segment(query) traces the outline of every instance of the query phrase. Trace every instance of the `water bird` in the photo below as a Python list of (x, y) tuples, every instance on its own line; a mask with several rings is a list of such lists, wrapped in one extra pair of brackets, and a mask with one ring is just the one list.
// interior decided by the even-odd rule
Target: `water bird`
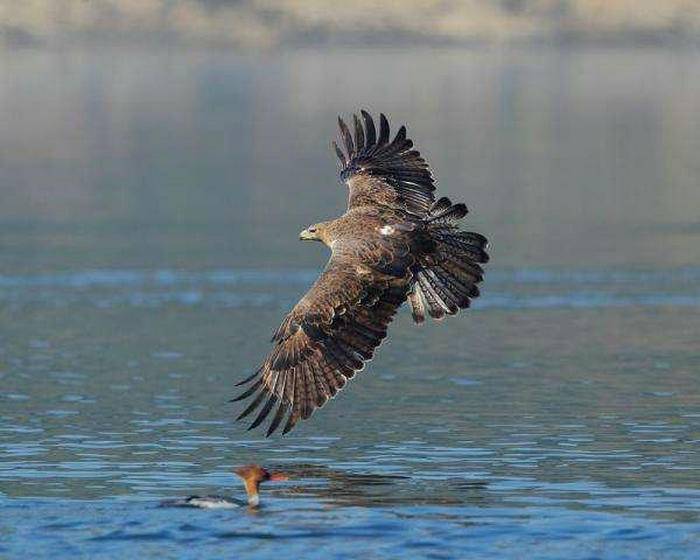
[(258, 465), (248, 465), (234, 469), (234, 473), (244, 481), (247, 497), (247, 501), (226, 497), (213, 495), (201, 496), (195, 495), (180, 499), (166, 500), (160, 504), (164, 507), (188, 507), (208, 509), (221, 509), (242, 507), (247, 506), (256, 507), (260, 504), (259, 491), (260, 483), (271, 481), (281, 481), (289, 479), (286, 474), (276, 472), (272, 473), (266, 469)]
[(354, 135), (340, 116), (338, 122), (343, 148), (332, 142), (340, 164), (340, 180), (348, 186), (348, 209), (341, 217), (311, 225), (300, 233), (300, 239), (319, 241), (331, 249), (331, 256), (319, 278), (284, 319), (272, 337), (273, 349), (257, 371), (236, 385), (248, 387), (231, 401), (252, 399), (237, 420), (259, 411), (248, 429), (256, 428), (275, 410), (265, 435), (273, 434), (286, 418), (282, 432), (287, 433), (302, 419), (307, 419), (340, 391), (373, 356), (376, 349), (387, 336), (387, 328), (399, 308), (408, 300), (415, 323), (423, 323), (427, 314), (437, 320), (456, 314), (480, 294), (478, 285), (483, 279), (482, 264), (488, 262), (487, 239), (479, 233), (461, 230), (457, 223), (467, 215), (467, 206), (444, 197), (436, 199), (434, 178), (428, 165), (407, 135), (405, 126), (401, 126), (392, 141), (388, 119), (380, 113), (378, 132), (372, 115), (363, 110), (360, 117), (353, 115)]

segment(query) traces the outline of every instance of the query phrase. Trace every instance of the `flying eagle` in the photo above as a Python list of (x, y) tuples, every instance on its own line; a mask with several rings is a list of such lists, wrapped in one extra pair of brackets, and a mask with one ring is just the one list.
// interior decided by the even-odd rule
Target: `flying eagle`
[(314, 284), (284, 319), (272, 337), (273, 349), (257, 371), (237, 385), (251, 384), (235, 401), (252, 397), (252, 401), (239, 416), (239, 420), (260, 409), (249, 429), (255, 428), (275, 410), (266, 435), (272, 434), (286, 418), (282, 433), (288, 433), (300, 420), (308, 418), (341, 390), (349, 379), (361, 370), (387, 335), (387, 328), (400, 306), (408, 299), (415, 323), (424, 322), (425, 313), (438, 320), (469, 306), (471, 299), (479, 295), (478, 283), (484, 278), (481, 263), (487, 263), (486, 238), (480, 234), (460, 230), (456, 223), (468, 213), (463, 203), (454, 204), (446, 197), (434, 200), (435, 183), (429, 166), (407, 137), (404, 125), (391, 141), (388, 120), (381, 113), (378, 134), (373, 118), (365, 111), (361, 111), (362, 120), (353, 114), (354, 136), (340, 116), (338, 122), (344, 151), (332, 142), (341, 165), (340, 178), (349, 188), (347, 211), (341, 217), (310, 226), (300, 233), (300, 239), (322, 241), (331, 251), (330, 259)]

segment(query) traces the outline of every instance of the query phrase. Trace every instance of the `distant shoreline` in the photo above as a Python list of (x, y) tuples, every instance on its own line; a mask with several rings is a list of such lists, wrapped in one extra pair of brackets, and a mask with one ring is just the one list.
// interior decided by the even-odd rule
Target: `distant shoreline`
[(224, 48), (242, 51), (270, 51), (300, 47), (335, 48), (430, 46), (453, 47), (558, 47), (575, 45), (700, 47), (700, 6), (686, 0), (604, 0), (472, 0), (454, 3), (443, 3), (414, 0), (380, 3), (365, 2), (325, 3), (314, 0), (145, 0), (127, 3), (80, 0), (65, 0), (58, 5), (54, 0), (37, 0), (8, 6), (0, 17), (0, 47), (64, 48), (75, 45), (90, 48), (101, 46), (146, 46)]
[(109, 42), (67, 41), (19, 43), (4, 41), (0, 37), (0, 52), (78, 52), (93, 51), (97, 53), (108, 50), (126, 52), (150, 51), (154, 53), (163, 52), (228, 52), (240, 55), (264, 55), (310, 51), (344, 52), (381, 51), (423, 51), (427, 50), (483, 53), (550, 52), (622, 51), (631, 49), (638, 50), (686, 52), (690, 54), (700, 53), (700, 38), (696, 41), (606, 40), (597, 41), (592, 39), (555, 42), (543, 40), (517, 41), (502, 43), (494, 43), (483, 41), (437, 41), (386, 43), (365, 43), (343, 42), (321, 43), (289, 43), (264, 47), (245, 47), (223, 43), (194, 43), (178, 41), (158, 42), (141, 41), (119, 42), (115, 41)]

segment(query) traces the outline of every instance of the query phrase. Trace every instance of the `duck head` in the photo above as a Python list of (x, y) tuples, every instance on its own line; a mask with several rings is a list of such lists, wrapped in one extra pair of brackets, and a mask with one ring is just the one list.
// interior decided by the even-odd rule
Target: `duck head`
[(279, 481), (288, 480), (288, 478), (284, 473), (271, 472), (264, 468), (258, 465), (247, 465), (235, 469), (234, 473), (240, 477), (244, 481), (249, 505), (254, 507), (259, 505), (259, 487), (261, 483), (269, 481)]

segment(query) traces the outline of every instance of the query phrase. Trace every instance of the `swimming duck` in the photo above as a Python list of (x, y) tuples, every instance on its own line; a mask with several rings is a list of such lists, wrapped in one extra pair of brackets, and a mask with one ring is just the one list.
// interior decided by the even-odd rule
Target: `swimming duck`
[(287, 476), (281, 473), (272, 473), (258, 465), (247, 465), (235, 469), (234, 473), (244, 481), (247, 495), (247, 501), (239, 500), (232, 498), (212, 495), (204, 496), (190, 496), (186, 498), (165, 501), (160, 505), (167, 507), (190, 507), (211, 509), (243, 507), (247, 505), (252, 507), (256, 507), (260, 504), (259, 493), (259, 487), (261, 483), (269, 481), (277, 481), (288, 480)]

